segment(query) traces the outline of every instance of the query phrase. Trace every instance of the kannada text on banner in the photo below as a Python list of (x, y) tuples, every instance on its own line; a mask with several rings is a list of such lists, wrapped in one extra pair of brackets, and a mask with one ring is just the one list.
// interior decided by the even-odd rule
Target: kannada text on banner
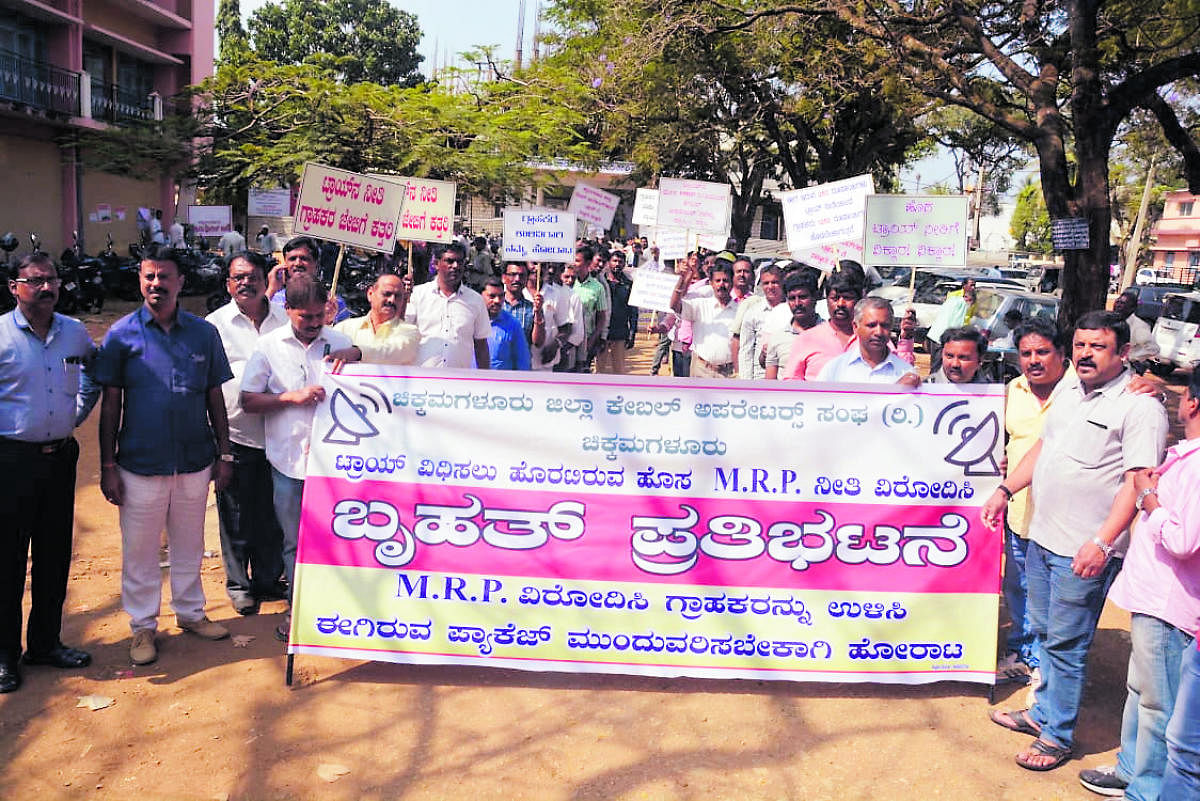
[(929, 196), (869, 195), (866, 199), (863, 257), (871, 265), (962, 266), (966, 264), (967, 246), (967, 219), (968, 199), (963, 196)]
[(232, 230), (232, 211), (230, 206), (204, 206), (190, 205), (188, 209), (188, 220), (194, 236), (203, 237), (218, 237)]
[(725, 235), (729, 229), (730, 185), (692, 180), (662, 178), (659, 183), (656, 226), (686, 229), (690, 231)]
[(406, 176), (394, 176), (367, 174), (373, 178), (377, 177), (407, 186), (397, 234), (397, 239), (441, 243), (449, 243), (453, 232), (453, 220), (457, 188), (457, 184), (453, 182)]
[(789, 251), (795, 254), (824, 245), (833, 245), (862, 239), (865, 198), (874, 192), (873, 179), (869, 174), (851, 178), (779, 193)]
[(398, 233), (398, 222), (404, 203), (406, 189), (404, 184), (377, 176), (363, 175), (310, 162), (305, 165), (294, 217), (294, 231), (353, 247), (388, 253), (393, 252)]
[(978, 521), (978, 507), (998, 483), (1003, 387), (934, 386), (910, 393), (828, 383), (782, 388), (771, 382), (729, 384), (687, 379), (669, 383), (633, 377), (549, 377), (515, 373), (483, 379), (472, 373), (358, 365), (325, 379), (329, 400), (317, 409), (304, 496), (291, 652), (411, 663), (480, 664), (519, 669), (680, 676), (919, 683), (942, 680), (994, 681), (1001, 541)]
[(595, 226), (601, 230), (606, 230), (611, 226), (616, 211), (620, 203), (620, 196), (582, 183), (574, 186), (567, 210), (576, 215), (577, 220)]
[(506, 208), (503, 212), (502, 256), (504, 260), (570, 263), (575, 258), (576, 217), (572, 213), (544, 208)]

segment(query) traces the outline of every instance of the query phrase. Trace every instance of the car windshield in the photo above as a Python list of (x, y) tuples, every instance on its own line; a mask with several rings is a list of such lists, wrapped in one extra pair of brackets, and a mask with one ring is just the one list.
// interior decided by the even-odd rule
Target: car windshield
[(1164, 298), (1163, 309), (1163, 316), (1169, 319), (1179, 320), (1189, 323), (1200, 323), (1200, 304), (1179, 295), (1168, 295)]
[(984, 289), (979, 289), (976, 293), (976, 298), (975, 313), (976, 317), (984, 319), (989, 319), (997, 312), (1004, 300), (1004, 296), (998, 293), (989, 291)]

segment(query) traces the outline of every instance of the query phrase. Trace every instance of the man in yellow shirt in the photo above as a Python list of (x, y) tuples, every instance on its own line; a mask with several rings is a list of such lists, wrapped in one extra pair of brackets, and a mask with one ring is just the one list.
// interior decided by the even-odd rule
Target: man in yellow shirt
[(404, 312), (408, 297), (408, 292), (403, 279), (396, 274), (381, 274), (367, 292), (367, 297), (371, 307), (369, 313), (363, 317), (347, 319), (334, 326), (335, 330), (348, 336), (361, 353), (361, 361), (367, 363), (399, 365), (411, 365), (416, 363), (420, 336), (416, 325), (404, 322)]

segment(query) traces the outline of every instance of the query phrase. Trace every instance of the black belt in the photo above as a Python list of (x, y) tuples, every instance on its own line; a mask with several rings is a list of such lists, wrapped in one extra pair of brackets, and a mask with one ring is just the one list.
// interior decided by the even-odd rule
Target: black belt
[(69, 436), (62, 439), (39, 442), (31, 442), (18, 440), (0, 436), (0, 452), (12, 453), (26, 455), (55, 455), (69, 444), (74, 442), (73, 437)]

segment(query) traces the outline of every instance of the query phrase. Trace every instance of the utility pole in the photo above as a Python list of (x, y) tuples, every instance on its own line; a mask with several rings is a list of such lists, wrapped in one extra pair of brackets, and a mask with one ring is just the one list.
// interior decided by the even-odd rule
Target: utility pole
[(522, 67), (525, 12), (526, 0), (519, 0), (518, 18), (517, 25), (517, 35), (515, 55), (515, 70), (519, 71)]
[(1152, 188), (1155, 165), (1155, 160), (1152, 155), (1147, 171), (1144, 189), (1132, 233), (1126, 247), (1124, 256), (1125, 262), (1119, 289), (1121, 291), (1133, 284), (1137, 268), (1137, 256), (1139, 251)]
[(981, 245), (980, 228), (982, 205), (983, 183), (985, 175), (985, 167), (982, 161), (978, 164), (978, 172), (974, 195), (974, 204), (972, 228), (972, 235), (976, 250), (981, 250)]

